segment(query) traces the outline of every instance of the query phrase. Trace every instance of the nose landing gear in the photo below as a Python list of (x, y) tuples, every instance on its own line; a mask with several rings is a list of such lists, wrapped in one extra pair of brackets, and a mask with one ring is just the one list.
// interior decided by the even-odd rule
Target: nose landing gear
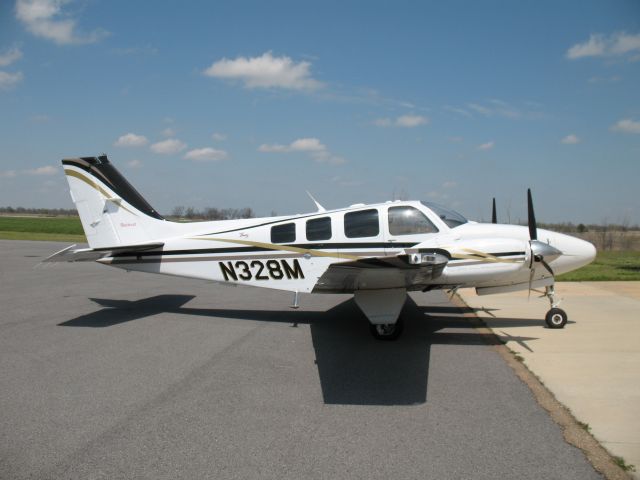
[(566, 325), (568, 318), (566, 312), (558, 307), (560, 300), (556, 300), (554, 285), (545, 287), (545, 296), (549, 299), (551, 307), (545, 316), (545, 321), (549, 329), (561, 329)]

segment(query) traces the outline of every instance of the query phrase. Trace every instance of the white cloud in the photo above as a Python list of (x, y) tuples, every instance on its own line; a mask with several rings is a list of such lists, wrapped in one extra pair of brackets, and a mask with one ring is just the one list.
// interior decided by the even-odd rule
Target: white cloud
[(166, 155), (170, 155), (175, 154), (187, 148), (187, 145), (183, 142), (177, 139), (169, 139), (155, 143), (150, 146), (151, 150), (156, 153)]
[(498, 99), (489, 99), (486, 104), (471, 103), (467, 104), (468, 108), (478, 113), (487, 117), (498, 116), (509, 118), (517, 118), (522, 115), (520, 111), (506, 102)]
[(4, 90), (8, 90), (12, 88), (23, 80), (23, 76), (22, 72), (11, 73), (2, 71), (0, 71), (0, 89)]
[(461, 108), (448, 105), (445, 105), (443, 108), (448, 111), (467, 117), (472, 117), (472, 115), (468, 110)]
[(453, 181), (445, 181), (441, 187), (447, 189), (456, 187), (458, 185), (457, 182)]
[(622, 119), (609, 128), (613, 131), (621, 132), (623, 133), (640, 134), (640, 121), (635, 121), (631, 119)]
[(258, 151), (263, 152), (271, 153), (276, 152), (288, 152), (292, 151), (288, 145), (274, 144), (263, 144), (259, 146)]
[(495, 144), (494, 141), (490, 141), (488, 142), (487, 142), (477, 146), (477, 149), (485, 151), (490, 150), (494, 147)]
[(128, 162), (127, 165), (130, 168), (138, 168), (142, 167), (143, 164), (142, 161), (141, 161), (137, 159), (133, 159)]
[(132, 133), (128, 133), (119, 137), (113, 146), (122, 147), (141, 147), (147, 145), (148, 140), (145, 136), (139, 135)]
[(271, 144), (263, 144), (257, 149), (262, 152), (275, 152), (314, 151), (322, 151), (326, 150), (326, 146), (321, 143), (317, 138), (302, 138), (293, 141), (289, 145)]
[(396, 119), (396, 125), (400, 127), (412, 128), (421, 125), (425, 124), (429, 121), (426, 117), (418, 115), (402, 115)]
[(274, 57), (271, 52), (266, 52), (260, 57), (238, 57), (234, 59), (224, 58), (214, 63), (202, 73), (207, 76), (225, 79), (236, 80), (243, 82), (246, 88), (278, 88), (298, 90), (313, 90), (323, 87), (322, 83), (312, 78), (310, 70), (311, 63), (306, 61), (296, 63), (288, 56)]
[(288, 145), (276, 144), (263, 144), (258, 147), (259, 152), (278, 153), (303, 152), (307, 153), (316, 161), (320, 163), (341, 164), (345, 162), (344, 158), (332, 154), (328, 151), (327, 147), (316, 138), (309, 137), (311, 138), (303, 138), (295, 140)]
[(316, 138), (303, 138), (293, 141), (290, 145), (291, 151), (308, 151), (312, 152), (325, 151), (326, 147)]
[(484, 106), (478, 104), (472, 103), (471, 103), (467, 105), (467, 106), (478, 113), (482, 114), (486, 116), (490, 116), (493, 114), (492, 110)]
[(42, 166), (44, 167), (33, 168), (35, 169), (24, 170), (23, 173), (27, 174), (28, 175), (55, 175), (59, 171), (56, 167), (50, 166)]
[(8, 170), (6, 171), (0, 171), (0, 178), (12, 178), (16, 177), (17, 173), (15, 170)]
[(395, 119), (385, 118), (379, 118), (373, 121), (374, 125), (381, 127), (392, 127), (411, 128), (426, 124), (430, 121), (427, 117), (416, 115), (410, 114), (400, 116)]
[(566, 144), (576, 144), (580, 143), (581, 139), (577, 136), (574, 134), (569, 134), (561, 140), (561, 143)]
[(214, 132), (211, 137), (214, 141), (219, 141), (217, 142), (223, 141), (227, 139), (227, 134), (216, 132)]
[(541, 114), (538, 108), (541, 106), (530, 102), (522, 102), (532, 108), (526, 109), (516, 107), (502, 100), (495, 98), (485, 100), (481, 103), (478, 102), (468, 103), (463, 108), (449, 105), (445, 105), (443, 109), (460, 115), (469, 118), (479, 115), (486, 117), (501, 117), (515, 119), (524, 117), (531, 118), (538, 118)]
[(566, 57), (571, 60), (587, 57), (608, 57), (623, 56), (627, 54), (640, 52), (640, 34), (628, 34), (625, 32), (616, 32), (608, 36), (601, 34), (591, 34), (589, 38), (586, 42), (573, 45), (566, 53)]
[(162, 136), (167, 137), (171, 137), (175, 136), (176, 133), (175, 130), (169, 127), (167, 127), (161, 132)]
[(223, 150), (220, 150), (209, 147), (194, 149), (189, 151), (184, 155), (183, 159), (199, 162), (212, 162), (224, 160), (229, 157), (228, 156), (227, 152)]
[(16, 46), (11, 48), (0, 54), (0, 67), (8, 66), (14, 62), (22, 57), (23, 55), (22, 51)]
[(98, 29), (86, 34), (78, 34), (76, 20), (62, 11), (64, 6), (72, 0), (17, 0), (15, 10), (17, 19), (21, 21), (29, 32), (35, 35), (52, 41), (60, 45), (93, 43), (107, 36), (108, 32), (102, 29)]

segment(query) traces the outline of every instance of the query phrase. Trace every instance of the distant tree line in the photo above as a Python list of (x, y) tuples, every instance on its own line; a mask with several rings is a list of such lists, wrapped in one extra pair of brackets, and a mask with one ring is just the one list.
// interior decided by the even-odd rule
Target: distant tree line
[[(176, 206), (168, 217), (172, 219), (197, 220), (219, 220), (238, 219), (255, 218), (255, 213), (250, 207), (240, 208), (224, 208), (206, 207), (201, 210), (192, 207)], [(77, 209), (49, 208), (30, 208), (6, 206), (8, 207), (0, 207), (0, 214), (13, 215), (30, 215), (53, 216), (78, 216)]]
[(582, 224), (584, 223), (575, 224), (571, 222), (553, 223), (544, 223), (538, 222), (538, 227), (554, 231), (566, 233), (582, 233), (591, 232), (614, 231), (626, 232), (629, 231), (636, 231), (640, 230), (640, 226), (636, 225), (630, 225), (630, 222), (626, 221), (619, 223), (610, 223), (606, 220), (601, 224)]
[(36, 208), (14, 207), (8, 206), (6, 207), (0, 207), (0, 214), (29, 215), (63, 216), (77, 216), (77, 209), (47, 208)]
[(242, 208), (226, 208), (220, 209), (213, 207), (206, 207), (200, 211), (194, 207), (177, 206), (172, 211), (170, 217), (176, 219), (199, 220), (218, 220), (241, 219), (254, 218), (255, 215), (252, 209), (248, 207)]

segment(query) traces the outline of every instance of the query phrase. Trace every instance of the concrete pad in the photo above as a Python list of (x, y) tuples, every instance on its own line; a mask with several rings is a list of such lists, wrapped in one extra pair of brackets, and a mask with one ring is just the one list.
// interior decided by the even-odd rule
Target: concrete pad
[[(615, 456), (620, 456), (640, 470), (640, 282), (564, 282), (556, 284), (556, 292), (563, 299), (560, 306), (568, 313), (569, 322), (563, 330), (548, 329), (544, 323), (544, 316), (549, 307), (548, 300), (532, 292), (531, 300), (527, 301), (527, 292), (521, 292), (488, 296), (477, 296), (473, 290), (461, 290), (460, 295), (469, 306), (477, 310), (477, 315), (514, 351), (523, 357), (525, 363), (555, 395), (558, 400), (570, 409), (578, 420), (589, 425), (594, 436)], [(638, 471), (633, 477), (640, 478)]]

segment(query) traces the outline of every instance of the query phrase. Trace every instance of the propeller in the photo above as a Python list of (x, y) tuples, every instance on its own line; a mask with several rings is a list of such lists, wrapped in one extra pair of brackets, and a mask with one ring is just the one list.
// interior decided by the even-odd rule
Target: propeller
[(498, 224), (497, 220), (496, 205), (496, 201), (494, 196), (492, 206), (492, 223), (494, 224)]
[(538, 240), (537, 230), (537, 226), (533, 204), (531, 189), (527, 189), (527, 196), (528, 227), (530, 239), (531, 257), (529, 281), (529, 297), (532, 288), (532, 284), (535, 274), (535, 263), (540, 263), (552, 276), (556, 276), (548, 263), (562, 255), (561, 251), (547, 243)]

